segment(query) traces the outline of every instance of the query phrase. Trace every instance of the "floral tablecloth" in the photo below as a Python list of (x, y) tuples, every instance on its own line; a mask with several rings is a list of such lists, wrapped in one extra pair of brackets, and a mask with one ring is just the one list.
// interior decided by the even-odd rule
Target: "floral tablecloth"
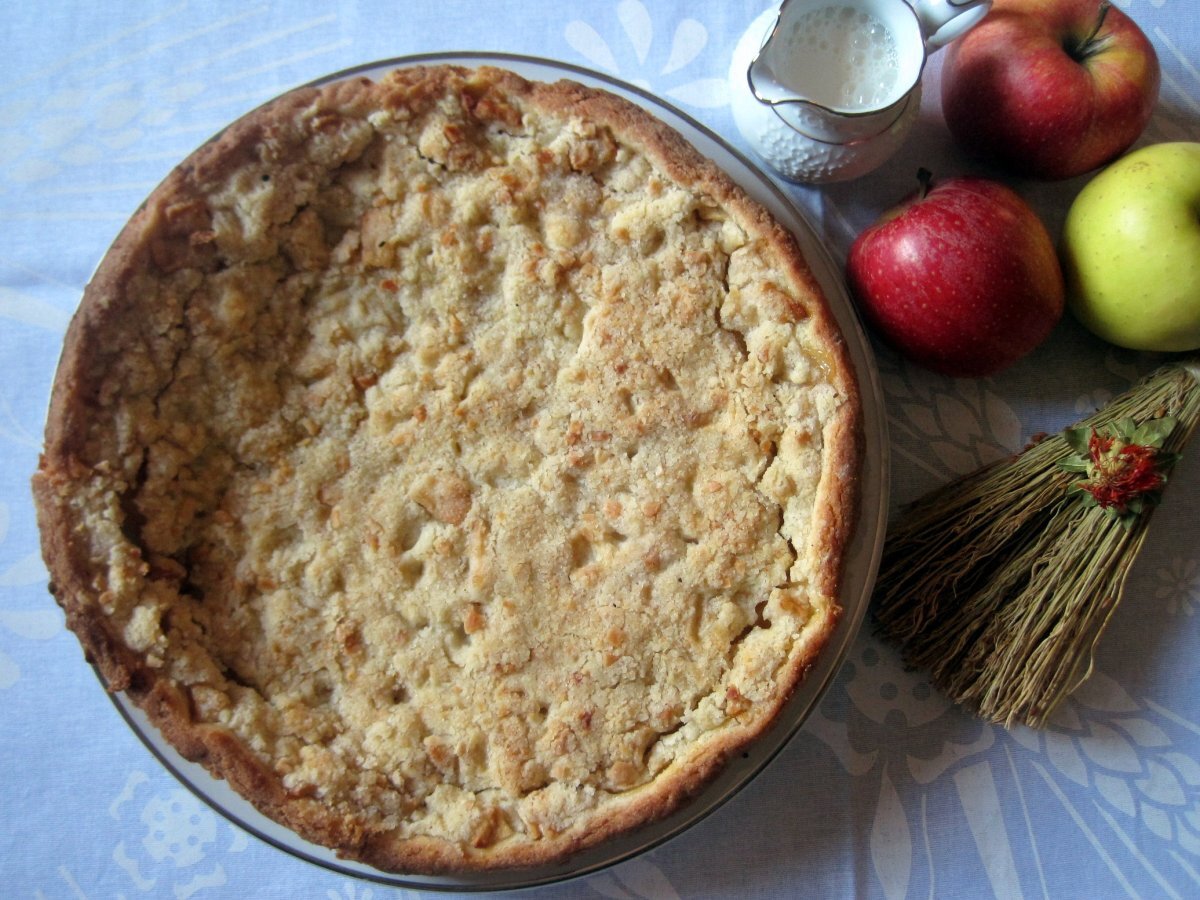
[[(47, 393), (64, 331), (90, 272), (123, 222), (168, 169), (222, 125), (283, 90), (348, 66), (442, 49), (527, 53), (594, 69), (650, 90), (744, 149), (728, 107), (727, 72), (733, 47), (766, 2), (519, 0), (486, 3), (281, 0), (125, 0), (109, 3), (55, 0), (6, 6), (0, 40), (0, 681), (0, 895), (17, 898), (304, 898), (336, 900), (417, 896), (417, 891), (346, 877), (290, 856), (231, 825), (185, 790), (132, 733), (100, 688), (46, 590), (28, 485), (39, 451)], [(1195, 613), (1200, 603), (1200, 463), (1195, 452), (1181, 463), (1098, 656), (1096, 673), (1047, 731), (1005, 730), (980, 723), (952, 705), (865, 628), (819, 706), (781, 754), (749, 787), (695, 827), (651, 852), (604, 871), (527, 895), (577, 898), (822, 897), (1197, 897), (1200, 889), (1200, 645)], [(1042, 349), (997, 378), (953, 381), (919, 370), (877, 346), (890, 434), (893, 507), (1079, 417), (1157, 365), (1159, 357), (1113, 350), (1065, 319)], [(918, 165), (946, 175), (978, 171), (953, 148), (939, 115), (936, 56), (928, 69), (922, 116), (909, 142), (884, 168), (855, 182), (822, 188), (786, 187), (841, 261), (854, 235), (910, 189)], [(1141, 24), (1159, 52), (1164, 74), (1160, 107), (1142, 142), (1200, 138), (1200, 28), (1192, 0), (1117, 0)], [(1037, 209), (1054, 235), (1083, 178), (1054, 185), (1010, 181)]]

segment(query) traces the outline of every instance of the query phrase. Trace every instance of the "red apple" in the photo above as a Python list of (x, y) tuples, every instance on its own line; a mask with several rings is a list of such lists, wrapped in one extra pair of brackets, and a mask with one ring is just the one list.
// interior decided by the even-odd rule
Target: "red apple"
[(922, 188), (861, 233), (851, 247), (847, 265), (848, 282), (868, 322), (891, 344), (914, 361), (934, 371), (961, 378), (996, 374), (1030, 352), (1050, 334), (1064, 310), (1064, 283), (1053, 242), (1035, 211), (1014, 191), (996, 182), (978, 178), (951, 178), (929, 185), (929, 172), (921, 171)]
[(1136, 23), (1106, 0), (997, 0), (982, 22), (949, 47), (942, 71), (942, 104), (945, 120), (954, 138), (967, 152), (1018, 173), (1048, 179), (1065, 179), (1094, 169), (1118, 157), (1139, 137), (1149, 121), (1160, 89), (1160, 66), (1153, 47)]

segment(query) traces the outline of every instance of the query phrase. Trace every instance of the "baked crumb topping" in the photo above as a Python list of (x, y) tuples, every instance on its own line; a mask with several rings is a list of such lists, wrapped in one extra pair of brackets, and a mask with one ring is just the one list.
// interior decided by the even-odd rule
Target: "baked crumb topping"
[[(680, 177), (638, 115), (576, 86), (535, 86), (495, 70), (418, 69), (304, 94), (227, 135), (158, 191), (120, 257), (89, 291), (87, 319), (60, 383), (60, 424), (52, 423), (37, 491), (44, 518), (69, 547), (71, 576), (56, 561), (56, 590), (74, 621), (98, 622), (148, 679), (176, 685), (188, 701), (184, 730), (233, 734), (282, 790), (271, 809), (319, 838), (309, 800), (351, 835), (342, 852), (415, 868), (504, 864), (538, 857), (514, 846), (586, 842), (658, 784), (668, 785), (642, 818), (667, 808), (717, 761), (768, 724), (831, 627), (854, 474), (854, 385), (822, 301), (790, 246), (719, 179)], [(455, 847), (453, 857), (400, 849), (426, 840)]]

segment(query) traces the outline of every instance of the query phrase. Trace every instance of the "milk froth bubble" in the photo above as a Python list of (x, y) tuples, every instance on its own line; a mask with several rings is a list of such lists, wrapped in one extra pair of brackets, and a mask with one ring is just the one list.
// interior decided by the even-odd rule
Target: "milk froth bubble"
[(800, 95), (825, 107), (843, 110), (869, 110), (893, 103), (899, 67), (898, 53), (893, 35), (880, 20), (866, 11), (842, 6), (829, 6), (807, 11), (797, 18), (788, 34), (782, 36), (785, 50), (783, 63), (775, 69), (781, 81)]

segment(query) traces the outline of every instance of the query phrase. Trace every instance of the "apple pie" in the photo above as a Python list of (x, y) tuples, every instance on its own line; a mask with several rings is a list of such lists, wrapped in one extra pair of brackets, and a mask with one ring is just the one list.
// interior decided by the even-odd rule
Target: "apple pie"
[(435, 873), (546, 864), (676, 810), (774, 721), (838, 621), (843, 558), (858, 507), (860, 400), (844, 339), (792, 236), (669, 127), (625, 99), (571, 82), (535, 83), (502, 69), (429, 66), (295, 90), (238, 121), (172, 171), (122, 231), (88, 286), (65, 339), (34, 488), (52, 592), (108, 689), (128, 693), (173, 746), (302, 837), (389, 872)]

